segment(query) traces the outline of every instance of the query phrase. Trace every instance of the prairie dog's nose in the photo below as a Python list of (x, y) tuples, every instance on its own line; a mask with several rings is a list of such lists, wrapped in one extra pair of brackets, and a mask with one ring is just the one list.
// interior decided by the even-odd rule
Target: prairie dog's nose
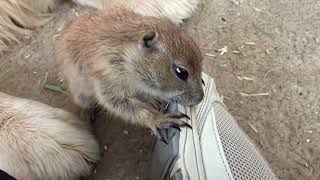
[(202, 100), (204, 96), (204, 93), (202, 87), (200, 93), (198, 100), (198, 102), (199, 104)]
[(198, 104), (203, 100), (204, 96), (204, 92), (202, 88), (200, 89), (202, 90), (199, 90), (196, 100), (195, 99), (195, 104)]

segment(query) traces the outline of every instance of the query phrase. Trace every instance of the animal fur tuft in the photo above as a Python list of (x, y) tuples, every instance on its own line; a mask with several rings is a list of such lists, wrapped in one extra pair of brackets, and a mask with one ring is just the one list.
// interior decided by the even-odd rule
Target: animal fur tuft
[(29, 100), (10, 96), (0, 92), (0, 169), (20, 180), (33, 180), (37, 179), (58, 180), (72, 180), (77, 179), (81, 176), (85, 176), (89, 174), (91, 167), (90, 162), (96, 162), (99, 157), (99, 150), (98, 145), (94, 137), (89, 130), (89, 126), (66, 111), (48, 106), (39, 102)]
[(54, 8), (56, 4), (57, 0), (1, 0), (0, 3), (0, 54), (8, 50), (10, 45), (15, 43), (19, 43), (19, 38), (30, 35), (32, 29), (44, 24), (49, 18), (48, 14), (46, 14), (49, 10)]
[[(46, 23), (50, 16), (47, 14), (49, 10), (54, 8), (59, 0), (0, 0), (0, 55), (4, 52), (9, 50), (9, 45), (20, 42), (19, 39), (24, 36), (29, 36), (33, 29)], [(122, 8), (133, 11), (136, 13), (147, 16), (161, 17), (165, 17), (176, 23), (181, 23), (185, 19), (189, 18), (195, 10), (200, 0), (72, 0), (80, 5), (92, 7), (99, 9)]]
[(98, 9), (121, 8), (134, 11), (136, 13), (146, 16), (165, 17), (176, 23), (181, 23), (185, 19), (190, 18), (193, 13), (197, 7), (199, 0), (72, 0), (81, 5), (93, 7)]

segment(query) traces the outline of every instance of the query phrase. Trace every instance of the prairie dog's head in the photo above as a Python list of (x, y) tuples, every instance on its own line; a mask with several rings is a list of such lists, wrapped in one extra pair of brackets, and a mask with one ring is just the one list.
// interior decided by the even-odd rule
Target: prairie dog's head
[(119, 91), (127, 91), (122, 94), (129, 94), (136, 90), (139, 92), (145, 92), (169, 101), (173, 100), (184, 105), (191, 105), (199, 103), (202, 99), (204, 94), (202, 89), (201, 72), (202, 56), (199, 48), (193, 40), (183, 32), (182, 28), (168, 20), (159, 18), (142, 16), (132, 12), (120, 9), (115, 10), (93, 12), (85, 14), (78, 18), (66, 28), (60, 42), (59, 49), (63, 52), (68, 51), (70, 57), (72, 57), (74, 62), (82, 64), (82, 71), (99, 80), (103, 90), (103, 86), (111, 87), (115, 84), (120, 87)]
[(154, 25), (141, 33), (136, 47), (132, 62), (133, 62), (133, 70), (136, 71), (143, 85), (141, 89), (166, 100), (174, 100), (183, 105), (191, 105), (198, 104), (203, 98), (204, 94), (202, 86), (201, 72), (202, 70), (202, 56), (198, 46), (196, 44), (189, 36), (184, 33), (180, 27), (168, 22), (163, 23), (160, 21), (159, 23)]

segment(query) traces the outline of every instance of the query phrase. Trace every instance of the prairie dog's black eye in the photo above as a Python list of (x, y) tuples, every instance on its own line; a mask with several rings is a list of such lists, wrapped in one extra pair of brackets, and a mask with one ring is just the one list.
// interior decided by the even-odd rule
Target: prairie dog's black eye
[(175, 67), (175, 73), (177, 77), (183, 80), (187, 80), (188, 78), (188, 72), (184, 69), (180, 67), (176, 66)]

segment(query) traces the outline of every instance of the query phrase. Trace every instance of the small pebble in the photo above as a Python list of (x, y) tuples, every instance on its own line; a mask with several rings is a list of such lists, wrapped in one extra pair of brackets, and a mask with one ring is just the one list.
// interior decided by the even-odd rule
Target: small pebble
[(78, 12), (74, 9), (71, 10), (75, 13), (76, 16), (79, 16)]
[(107, 145), (104, 145), (104, 149), (106, 152), (108, 148)]
[(306, 139), (306, 141), (308, 144), (311, 140), (310, 139)]
[(270, 51), (267, 49), (265, 51), (267, 55), (271, 55)]
[(138, 177), (137, 175), (136, 179), (140, 179), (139, 175)]
[(127, 135), (130, 133), (126, 130), (124, 130), (123, 133)]
[(63, 28), (64, 27), (59, 27), (57, 30), (57, 31), (61, 31)]
[(240, 54), (240, 51), (235, 50), (231, 50), (232, 53), (236, 54)]
[(25, 56), (24, 56), (26, 59), (30, 57), (30, 54), (25, 54)]
[(239, 6), (240, 2), (237, 0), (232, 0), (232, 1), (235, 5)]
[(224, 47), (218, 50), (218, 53), (219, 51), (221, 56), (225, 54), (227, 51), (228, 53), (228, 48), (229, 47), (225, 46)]

